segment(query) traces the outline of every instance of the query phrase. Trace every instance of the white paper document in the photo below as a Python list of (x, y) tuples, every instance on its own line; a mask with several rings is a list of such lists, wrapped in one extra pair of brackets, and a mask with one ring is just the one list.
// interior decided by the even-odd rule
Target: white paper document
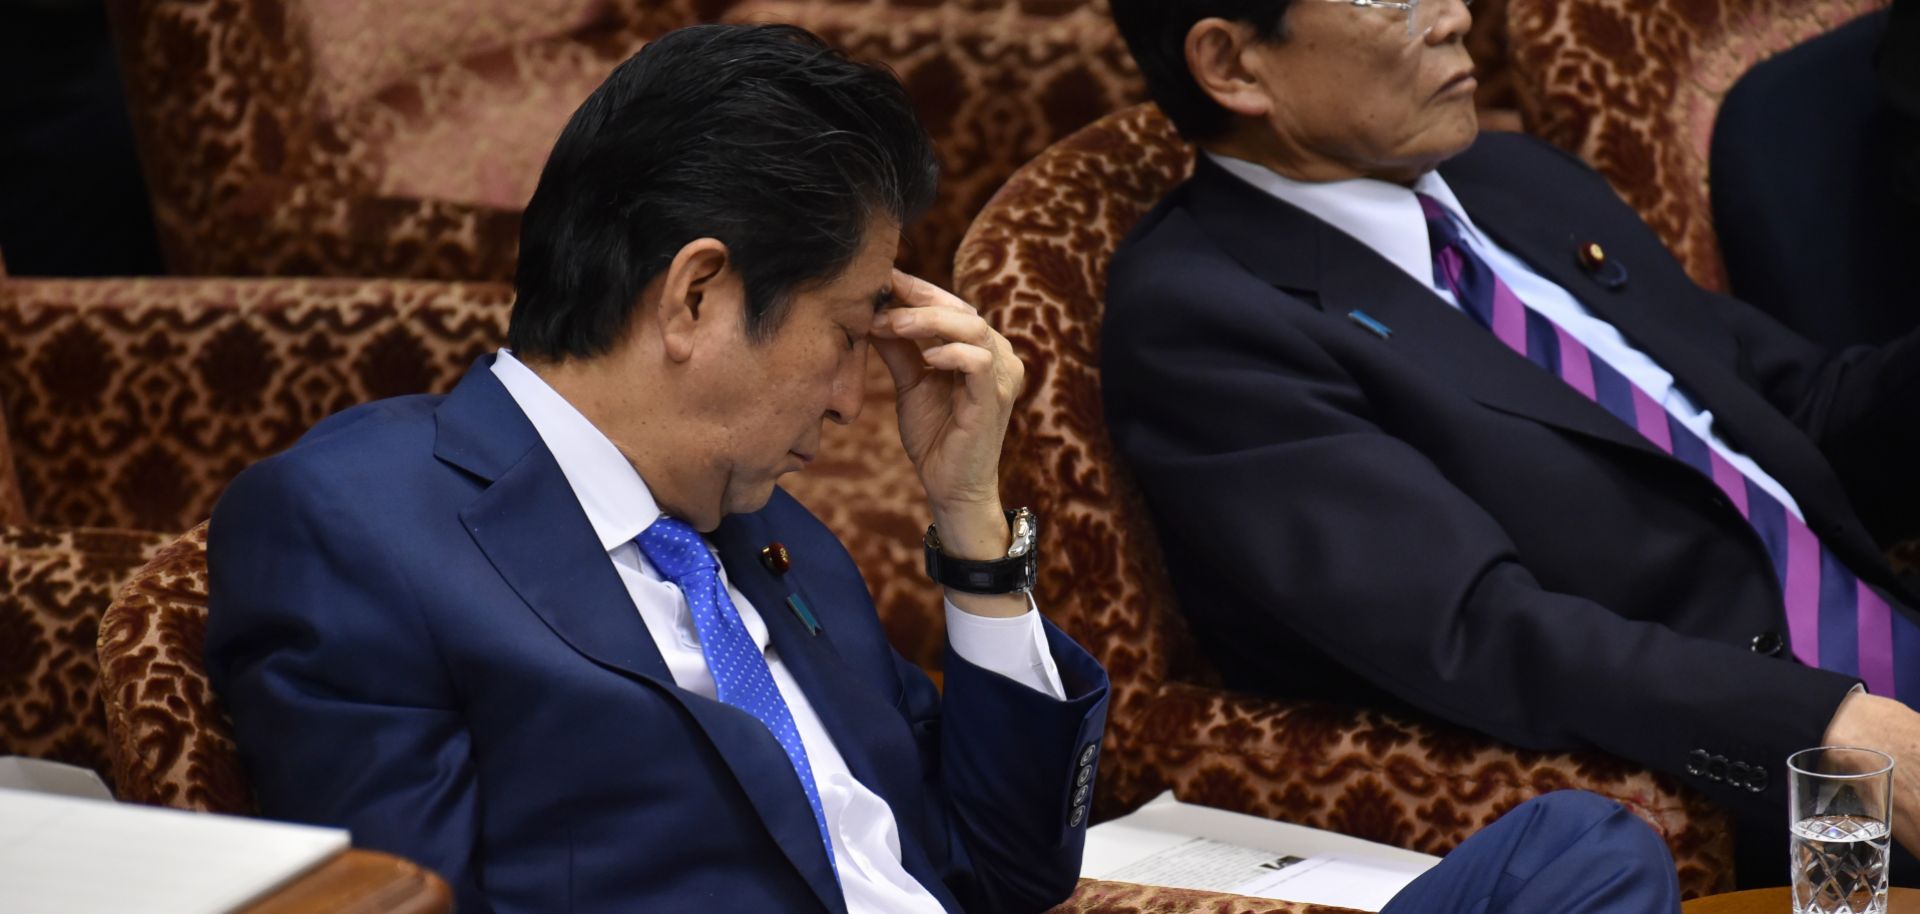
[(1225, 892), (1251, 896), (1339, 906), (1375, 912), (1415, 878), (1440, 861), (1437, 857), (1298, 825), (1178, 802), (1169, 790), (1130, 815), (1092, 827), (1088, 832), (1081, 876), (1089, 878)]
[(226, 914), (258, 898), (348, 848), (348, 832), (0, 789), (0, 912), (12, 914)]

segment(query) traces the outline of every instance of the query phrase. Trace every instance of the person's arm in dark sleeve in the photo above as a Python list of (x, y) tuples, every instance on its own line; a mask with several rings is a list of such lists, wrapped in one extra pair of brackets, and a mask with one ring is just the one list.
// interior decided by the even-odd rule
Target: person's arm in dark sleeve
[[(1209, 610), (1266, 615), (1344, 665), (1417, 707), (1520, 746), (1547, 749), (1593, 746), (1658, 770), (1682, 772), (1695, 748), (1770, 761), (1817, 742), (1853, 680), (1623, 617), (1592, 601), (1541, 586), (1499, 524), (1414, 447), (1380, 429), (1368, 393), (1337, 357), (1290, 320), (1335, 321), (1252, 279), (1162, 269), (1114, 279), (1134, 299), (1109, 306), (1104, 370), (1117, 442), (1158, 511), (1162, 536), (1209, 563), (1197, 572), (1234, 580), (1246, 604)], [(1724, 803), (1776, 810), (1784, 800), (1784, 777), (1758, 795), (1689, 779)]]
[(1067, 899), (1077, 883), (1107, 707), (1108, 684), (1105, 672), (1088, 653), (1051, 624), (1039, 619), (1065, 697), (976, 665), (950, 646), (945, 659), (944, 697), (918, 668), (900, 658), (896, 662), (907, 693), (907, 712), (925, 763), (929, 791), (945, 808), (954, 868), (945, 879), (966, 910), (1037, 914)]
[(263, 816), (350, 829), (355, 846), (391, 852), (433, 869), (453, 887), (461, 914), (484, 914), (490, 907), (475, 882), (473, 855), (478, 835), (478, 805), (470, 736), (430, 631), (417, 611), (406, 579), (382, 547), (381, 531), (369, 527), (355, 497), (317, 470), (282, 456), (242, 473), (221, 499), (209, 527), (209, 610), (205, 655), (210, 682), (232, 717), (238, 747)]
[(1831, 352), (1797, 334), (1757, 308), (1737, 300), (1702, 291), (1708, 306), (1739, 342), (1740, 374), (1808, 436), (1828, 459), (1857, 509), (1879, 536), (1909, 536), (1920, 532), (1920, 478), (1910, 470), (1920, 459), (1920, 329), (1880, 346), (1859, 346)]

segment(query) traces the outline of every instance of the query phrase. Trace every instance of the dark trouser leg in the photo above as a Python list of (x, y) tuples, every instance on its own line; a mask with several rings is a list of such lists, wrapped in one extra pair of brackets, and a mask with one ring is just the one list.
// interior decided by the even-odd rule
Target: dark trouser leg
[(1663, 842), (1649, 826), (1617, 804), (1593, 794), (1563, 790), (1525, 803), (1472, 837), (1398, 895), (1386, 907), (1381, 914), (1674, 914), (1680, 910), (1675, 866)]

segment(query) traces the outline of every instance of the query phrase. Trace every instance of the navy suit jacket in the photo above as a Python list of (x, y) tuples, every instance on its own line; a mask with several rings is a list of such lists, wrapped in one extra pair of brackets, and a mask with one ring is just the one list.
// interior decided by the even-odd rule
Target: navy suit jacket
[[(1195, 175), (1142, 221), (1113, 259), (1103, 333), (1103, 386), (1112, 433), (1150, 501), (1180, 602), (1204, 648), (1239, 688), (1357, 703), (1404, 702), (1521, 746), (1556, 749), (1592, 746), (1678, 776), (1716, 800), (1778, 822), (1786, 799), (1785, 757), (1820, 740), (1833, 712), (1855, 679), (1792, 661), (1779, 586), (1760, 538), (1710, 481), (1512, 350), (1371, 249), (1313, 216), (1246, 185), (1203, 157)], [(1920, 402), (1920, 339), (1830, 356), (1753, 308), (1696, 287), (1649, 229), (1593, 171), (1548, 145), (1517, 134), (1488, 134), (1440, 170), (1478, 227), (1622, 331), (1715, 418), (1718, 431), (1786, 486), (1823, 540), (1870, 582), (1904, 593), (1848, 502), (1835, 466), (1868, 493), (1912, 494)], [(1575, 257), (1580, 243), (1598, 242), (1621, 273), (1587, 271)], [(1384, 336), (1351, 315), (1357, 311), (1388, 328)]]
[[(291, 449), (243, 472), (221, 499), (210, 526), (207, 670), (227, 710), (264, 815), (351, 828), (356, 845), (404, 854), (448, 878), (463, 912), (845, 911), (809, 806), (788, 760), (767, 729), (747, 713), (678, 689), (554, 458), (483, 359), (448, 397), (403, 397), (357, 407), (323, 422)], [(712, 537), (732, 581), (766, 619), (772, 641), (858, 779), (886, 800), (898, 822), (905, 867), (952, 911), (1040, 911), (1070, 894), (1085, 838), (1084, 802), (1106, 716), (1106, 675), (1091, 657), (1049, 624), (1047, 634), (1070, 697), (1062, 703), (948, 653), (945, 696), (888, 645), (861, 576), (833, 534), (779, 490), (761, 512), (729, 517)], [(774, 540), (790, 547), (792, 570), (776, 577), (757, 557)], [(798, 592), (823, 626), (815, 636), (784, 604)]]

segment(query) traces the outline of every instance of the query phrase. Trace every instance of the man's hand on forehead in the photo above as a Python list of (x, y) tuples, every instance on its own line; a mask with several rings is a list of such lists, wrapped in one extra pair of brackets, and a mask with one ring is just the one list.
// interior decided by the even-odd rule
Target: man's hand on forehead
[[(1024, 386), (1024, 368), (1011, 346), (971, 305), (933, 284), (896, 270), (893, 274), (891, 304), (875, 314), (871, 336), (895, 383), (901, 439), (926, 491), (932, 515), (939, 530), (943, 552), (960, 559), (989, 560), (1005, 556), (1010, 536), (1000, 497), (998, 469), (1004, 437), (1014, 404)], [(1029, 610), (1025, 599), (1016, 595), (986, 597), (950, 591), (949, 596), (962, 610), (980, 615), (1014, 616)]]

